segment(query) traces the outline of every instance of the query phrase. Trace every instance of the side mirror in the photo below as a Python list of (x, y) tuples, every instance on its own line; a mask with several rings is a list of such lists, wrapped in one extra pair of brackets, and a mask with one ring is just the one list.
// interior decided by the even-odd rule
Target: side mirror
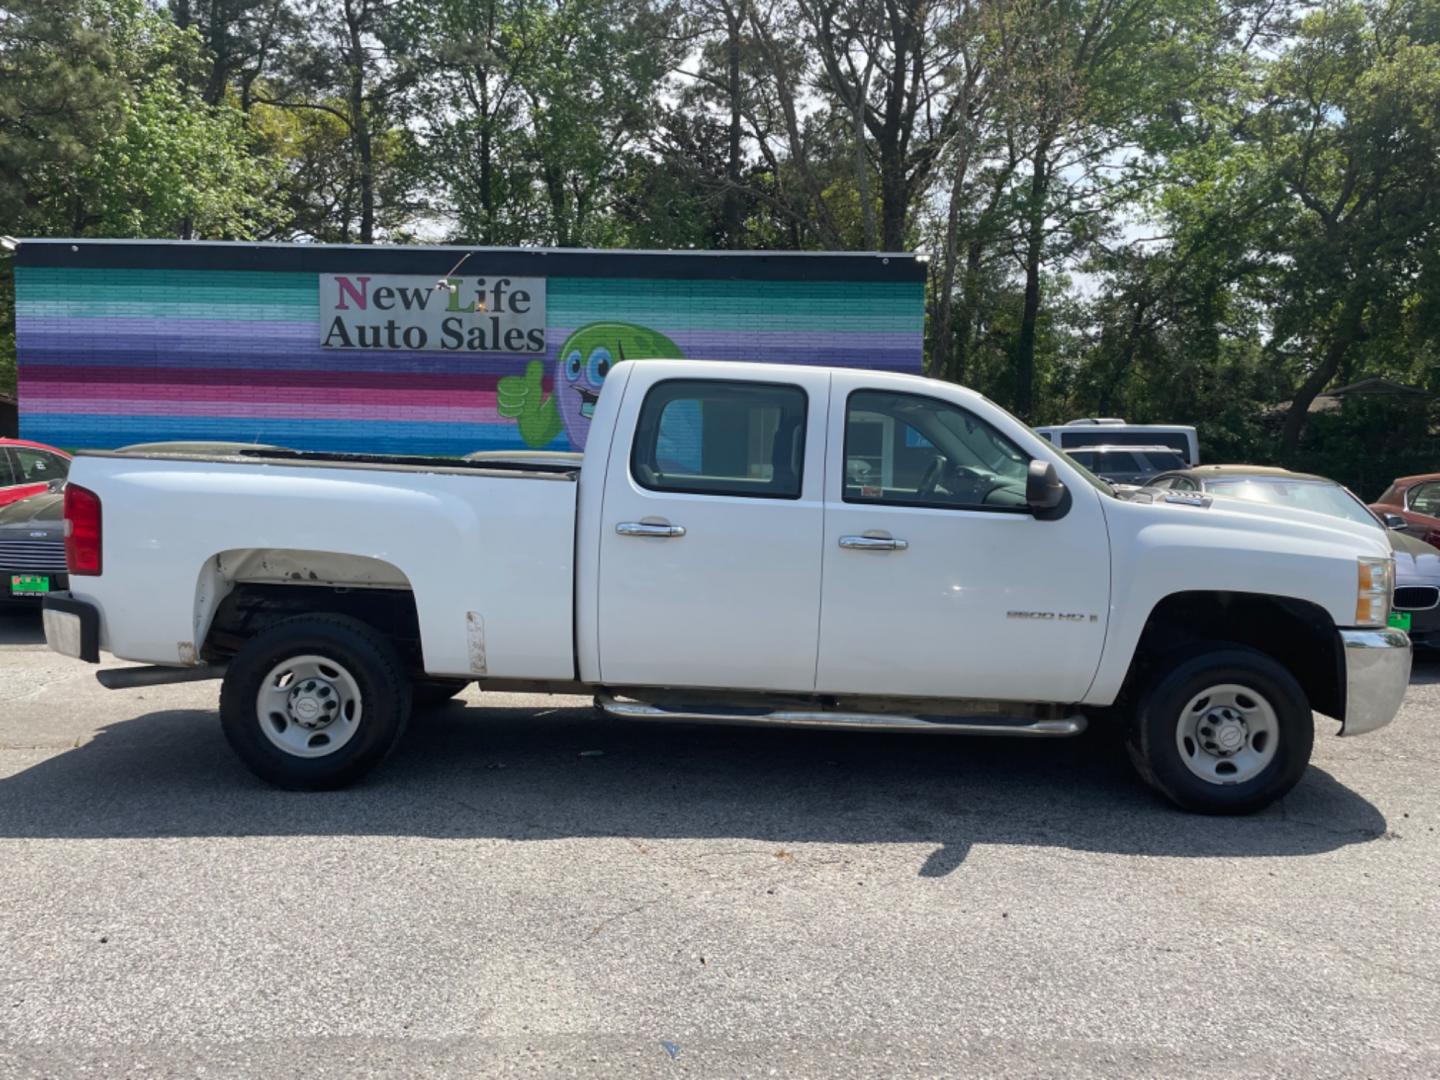
[(1386, 528), (1391, 530), (1402, 531), (1406, 528), (1407, 524), (1406, 519), (1400, 515), (1393, 513), (1384, 513), (1383, 520)]
[(1026, 501), (1029, 508), (1037, 517), (1055, 516), (1053, 512), (1062, 508), (1068, 492), (1051, 463), (1038, 459), (1032, 461), (1029, 466), (1026, 487)]

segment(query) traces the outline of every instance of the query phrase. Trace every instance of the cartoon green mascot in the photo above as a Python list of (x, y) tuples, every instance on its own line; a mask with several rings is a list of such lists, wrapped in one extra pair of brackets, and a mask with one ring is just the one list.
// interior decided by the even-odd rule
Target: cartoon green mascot
[(547, 446), (564, 427), (572, 450), (583, 450), (593, 412), (608, 371), (614, 364), (627, 359), (683, 358), (680, 348), (665, 335), (642, 326), (620, 322), (595, 322), (575, 330), (559, 349), (552, 396), (543, 395), (543, 368), (539, 361), (530, 362), (524, 375), (510, 376), (499, 380), (497, 400), (499, 414), (516, 419), (521, 437), (529, 448)]

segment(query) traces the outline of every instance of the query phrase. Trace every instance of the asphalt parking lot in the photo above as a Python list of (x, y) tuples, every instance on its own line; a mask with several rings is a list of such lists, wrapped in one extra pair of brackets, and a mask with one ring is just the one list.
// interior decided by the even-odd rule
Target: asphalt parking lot
[(878, 1076), (1440, 1075), (1440, 663), (1419, 664), (1402, 716), (1379, 735), (1338, 741), (1323, 722), (1311, 771), (1285, 803), (1251, 819), (1209, 819), (1177, 813), (1142, 789), (1115, 748), (1096, 738), (1050, 743), (624, 725), (597, 717), (577, 699), (478, 696), (416, 719), (400, 753), (361, 788), (318, 796), (266, 789), (234, 760), (217, 728), (215, 683), (107, 693), (86, 666), (45, 652), (34, 616), (0, 615), (0, 1076)]

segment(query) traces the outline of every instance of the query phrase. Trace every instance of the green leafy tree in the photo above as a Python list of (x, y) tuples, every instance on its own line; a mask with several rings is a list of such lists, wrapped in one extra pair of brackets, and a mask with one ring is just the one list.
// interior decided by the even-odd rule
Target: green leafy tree
[(0, 218), (13, 233), (41, 233), (70, 224), (56, 198), (59, 179), (90, 162), (97, 147), (120, 118), (128, 86), (117, 59), (109, 21), (109, 5), (83, 0), (10, 0), (0, 12)]
[[(1275, 378), (1274, 400), (1287, 399), (1278, 435), (1278, 455), (1295, 461), (1314, 400), (1327, 388), (1372, 373), (1433, 382), (1437, 321), (1434, 246), (1440, 218), (1440, 8), (1434, 0), (1409, 3), (1328, 3), (1294, 24), (1283, 51), (1246, 73), (1207, 140), (1175, 154), (1176, 174), (1160, 202), (1178, 256), (1208, 268), (1216, 309), (1232, 315), (1222, 334), (1252, 341)], [(1165, 280), (1187, 277), (1176, 268)]]
[[(229, 101), (206, 102), (201, 77), (206, 67), (198, 38), (140, 0), (21, 0), (0, 12), (0, 217), (7, 232), (33, 236), (188, 237), (249, 237), (269, 234), (275, 226), (277, 168)], [(0, 389), (14, 386), (12, 267), (7, 257), (0, 266)]]
[(422, 127), (421, 161), (460, 237), (494, 242), (608, 246), (625, 242), (619, 211), (632, 172), (638, 168), (642, 139), (654, 126), (656, 97), (669, 61), (658, 10), (645, 0), (487, 0), (478, 4), (442, 4), (431, 10), (427, 41), (427, 68), (434, 74), (425, 94), (429, 119)]
[[(312, 198), (313, 186), (298, 191), (298, 202), (312, 213), (322, 206), (333, 214), (327, 221), (303, 222), (313, 236), (370, 244), (383, 235), (401, 240), (421, 209), (412, 197), (411, 174), (404, 166), (411, 153), (410, 121), (414, 114), (415, 90), (424, 68), (417, 62), (417, 37), (424, 20), (423, 5), (416, 0), (293, 0), (300, 32), (277, 51), (272, 72), (256, 79), (248, 92), (249, 102), (271, 108), (324, 114), (329, 121), (309, 129), (328, 144), (325, 154), (309, 154), (310, 164), (324, 161), (343, 197), (332, 200)], [(338, 130), (345, 138), (337, 145), (328, 137)]]

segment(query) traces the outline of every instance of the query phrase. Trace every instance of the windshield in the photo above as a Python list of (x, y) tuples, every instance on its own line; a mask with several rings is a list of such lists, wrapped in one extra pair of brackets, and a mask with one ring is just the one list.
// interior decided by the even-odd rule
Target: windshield
[(1288, 506), (1375, 526), (1377, 522), (1373, 515), (1340, 485), (1328, 481), (1314, 480), (1298, 480), (1281, 477), (1239, 477), (1231, 479), (1211, 480), (1204, 483), (1207, 492), (1250, 500)]

